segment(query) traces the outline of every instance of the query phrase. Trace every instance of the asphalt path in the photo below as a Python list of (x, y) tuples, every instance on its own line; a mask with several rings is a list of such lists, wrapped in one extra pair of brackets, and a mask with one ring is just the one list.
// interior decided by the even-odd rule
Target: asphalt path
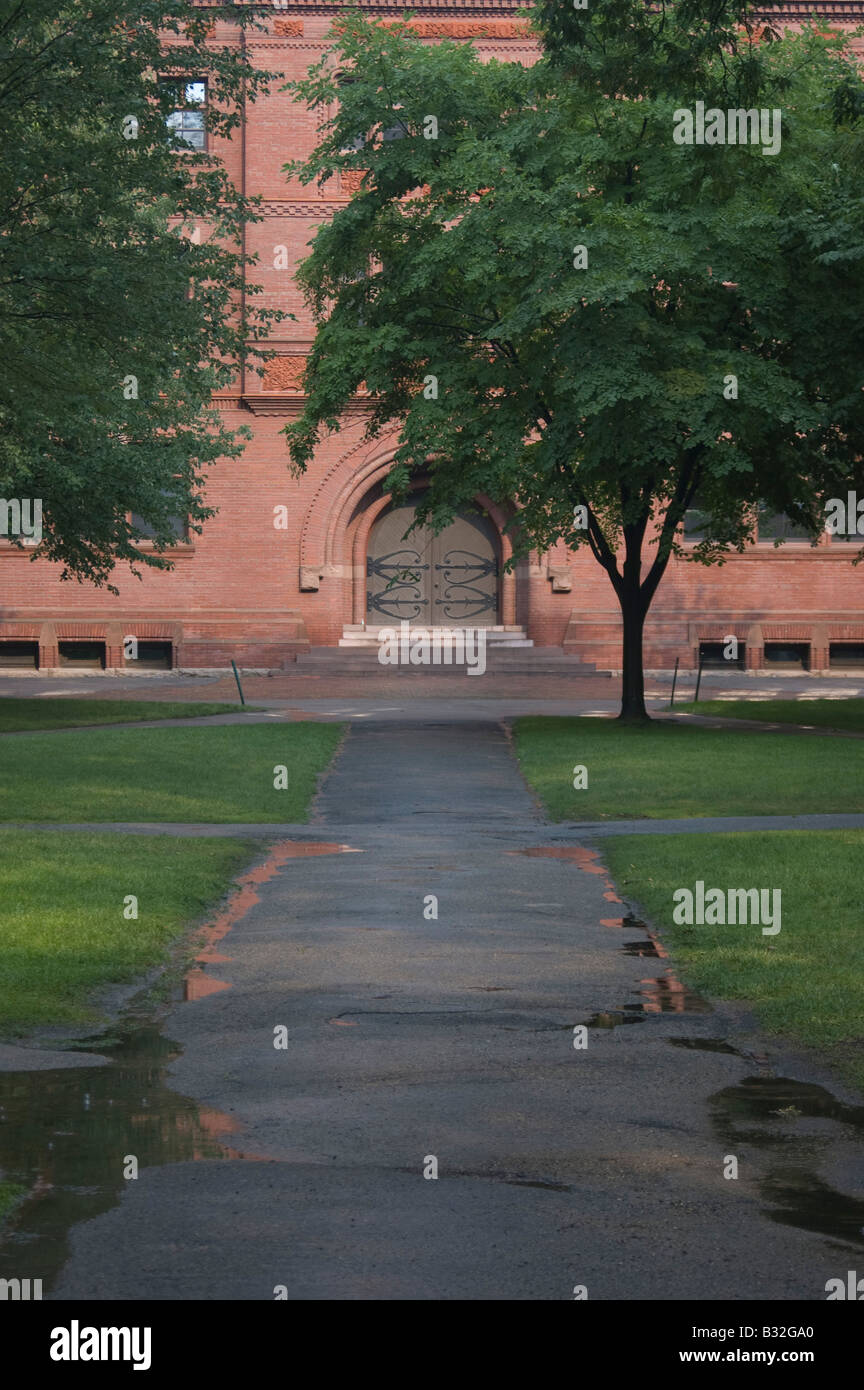
[[(353, 725), (304, 836), (356, 851), (293, 857), (263, 867), (254, 900), (199, 971), (207, 985), (169, 1010), (161, 1031), (180, 1051), (167, 1067), (166, 1084), (214, 1128), (230, 1129), (222, 1155), (146, 1164), (106, 1211), (71, 1228), (68, 1258), (50, 1297), (62, 1299), (273, 1299), (282, 1291), (299, 1300), (569, 1300), (583, 1287), (589, 1299), (825, 1299), (825, 1283), (862, 1259), (864, 1217), (851, 1196), (862, 1177), (859, 1111), (807, 1062), (766, 1047), (746, 1013), (697, 999), (681, 987), (646, 931), (628, 916), (587, 837), (544, 824), (497, 723), (369, 723)], [(739, 1177), (723, 1177), (732, 1156)]]

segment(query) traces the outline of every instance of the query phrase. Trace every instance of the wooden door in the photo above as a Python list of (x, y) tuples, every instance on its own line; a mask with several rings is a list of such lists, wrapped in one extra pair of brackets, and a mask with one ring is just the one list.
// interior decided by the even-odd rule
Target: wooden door
[(428, 526), (410, 531), (416, 512), (416, 499), (391, 508), (379, 518), (371, 530), (367, 560), (367, 625), (382, 626), (405, 620), (414, 626), (462, 627), (494, 625), (498, 619), (498, 578), (497, 539), (493, 525), (481, 514), (458, 513), (452, 524), (435, 537)]

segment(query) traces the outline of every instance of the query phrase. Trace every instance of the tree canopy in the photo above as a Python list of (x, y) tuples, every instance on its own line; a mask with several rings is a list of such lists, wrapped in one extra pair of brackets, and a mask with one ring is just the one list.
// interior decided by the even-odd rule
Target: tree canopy
[[(25, 0), (4, 0), (0, 14), (0, 485), (4, 498), (42, 499), (44, 535), (34, 554), (60, 561), (66, 574), (103, 583), (118, 560), (164, 567), (179, 515), (195, 530), (210, 512), (200, 491), (208, 462), (241, 451), (242, 438), (224, 427), (211, 405), (212, 392), (230, 383), (247, 339), (259, 339), (277, 314), (254, 308), (255, 285), (246, 285), (246, 321), (238, 311), (245, 267), (241, 229), (256, 216), (253, 201), (242, 197), (205, 143), (204, 131), (229, 138), (240, 127), (242, 99), (254, 100), (268, 80), (248, 62), (240, 37), (253, 15), (231, 5), (202, 9), (191, 0)], [(211, 27), (225, 10), (235, 24), (235, 41), (214, 44)]]
[[(303, 180), (327, 180), (338, 169), (366, 169), (358, 194), (319, 230), (299, 275), (319, 327), (306, 369), (307, 408), (286, 430), (293, 466), (303, 469), (362, 382), (369, 391), (368, 437), (400, 428), (390, 484), (398, 494), (419, 470), (430, 475), (424, 514), (440, 526), (478, 493), (518, 501), (517, 547), (586, 544), (611, 578), (623, 615), (624, 717), (644, 718), (641, 642), (645, 614), (679, 541), (682, 518), (695, 499), (711, 519), (707, 535), (688, 556), (708, 564), (748, 542), (759, 502), (786, 513), (816, 537), (824, 524), (824, 500), (862, 482), (864, 294), (861, 79), (845, 42), (811, 27), (784, 36), (753, 17), (754, 7), (731, 0), (646, 6), (639, 0), (613, 0), (577, 11), (551, 2), (539, 4), (532, 19), (541, 51), (534, 65), (481, 60), (469, 43), (424, 44), (409, 25), (347, 16), (339, 25), (336, 62), (319, 62), (293, 90), (322, 113), (321, 143), (299, 170)], [(715, 110), (737, 130), (737, 111), (755, 110), (747, 141), (675, 138), (701, 103), (703, 133)]]

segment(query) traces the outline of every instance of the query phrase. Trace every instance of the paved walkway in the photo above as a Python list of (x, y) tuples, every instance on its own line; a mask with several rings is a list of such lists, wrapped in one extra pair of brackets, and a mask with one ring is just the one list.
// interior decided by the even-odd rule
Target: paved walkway
[[(854, 1110), (834, 1098), (802, 1060), (779, 1058), (780, 1082), (750, 1021), (736, 1009), (710, 1007), (681, 987), (638, 923), (626, 923), (624, 908), (591, 849), (566, 858), (520, 851), (574, 844), (599, 828), (545, 827), (496, 724), (354, 724), (317, 804), (317, 823), (296, 833), (363, 852), (269, 860), (245, 913), (210, 953), (191, 1001), (173, 1006), (162, 1029), (183, 1051), (161, 1044), (137, 1073), (127, 1046), (112, 1067), (50, 1074), (57, 1095), (70, 1096), (65, 1124), (52, 1112), (49, 1132), (72, 1130), (74, 1138), (55, 1140), (51, 1191), (86, 1192), (95, 1181), (81, 1155), (92, 1144), (104, 1188), (93, 1218), (73, 1225), (63, 1272), (51, 1296), (66, 1299), (265, 1299), (283, 1285), (291, 1299), (570, 1300), (578, 1284), (594, 1299), (825, 1299), (824, 1285), (862, 1259), (862, 1215), (847, 1194), (863, 1176)], [(42, 1221), (41, 1236), (18, 1248), (32, 1262), (53, 1245)], [(144, 1156), (137, 1181), (121, 1181), (121, 1165), (138, 1147)], [(124, 1082), (132, 1120), (116, 1129)], [(739, 1158), (738, 1180), (722, 1177), (730, 1153)], [(573, 1048), (576, 1026), (586, 1025), (587, 1049)]]

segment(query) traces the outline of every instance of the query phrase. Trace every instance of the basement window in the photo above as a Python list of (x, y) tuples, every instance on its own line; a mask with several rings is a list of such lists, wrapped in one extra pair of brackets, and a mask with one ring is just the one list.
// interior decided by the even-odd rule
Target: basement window
[(105, 641), (69, 640), (58, 642), (58, 657), (60, 666), (90, 669), (105, 669), (106, 664)]
[(125, 665), (134, 669), (149, 670), (171, 670), (173, 665), (173, 646), (172, 641), (143, 639), (138, 641), (136, 660), (125, 658)]
[(766, 666), (772, 666), (777, 669), (798, 670), (810, 670), (810, 643), (766, 642), (764, 646), (764, 658)]
[(725, 658), (724, 653), (728, 644), (723, 642), (711, 641), (700, 641), (699, 646), (699, 659), (705, 669), (713, 668), (732, 669), (744, 669), (744, 642), (739, 640), (737, 647), (737, 658)]
[(836, 668), (859, 668), (864, 667), (864, 642), (832, 642), (829, 646), (829, 666)]
[(39, 645), (37, 641), (17, 640), (10, 640), (2, 639), (0, 643), (0, 668), (11, 668), (38, 669), (39, 663)]

